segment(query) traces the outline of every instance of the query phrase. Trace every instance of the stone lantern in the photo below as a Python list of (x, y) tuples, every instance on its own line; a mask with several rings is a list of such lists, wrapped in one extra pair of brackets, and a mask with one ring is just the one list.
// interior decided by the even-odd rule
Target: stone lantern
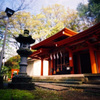
[(10, 82), (8, 86), (11, 88), (26, 89), (33, 89), (34, 87), (34, 83), (32, 83), (32, 78), (28, 76), (26, 72), (27, 66), (27, 57), (32, 54), (32, 51), (30, 49), (30, 44), (31, 44), (35, 42), (34, 38), (33, 40), (30, 34), (29, 36), (29, 31), (28, 30), (24, 30), (24, 34), (23, 35), (21, 34), (20, 33), (18, 37), (15, 37), (16, 41), (20, 43), (20, 46), (18, 50), (17, 51), (18, 55), (19, 54), (21, 58), (19, 65), (20, 65), (20, 69), (19, 74), (12, 78), (12, 82), (11, 83)]
[(18, 51), (17, 49), (17, 52), (20, 56), (21, 57), (20, 66), (20, 70), (19, 75), (24, 76), (22, 75), (26, 75), (27, 61), (27, 57), (32, 54), (32, 51), (30, 49), (30, 44), (34, 43), (36, 41), (33, 39), (32, 38), (29, 34), (29, 31), (28, 30), (24, 30), (24, 35), (20, 34), (19, 36), (15, 38), (17, 42), (21, 43), (20, 44), (20, 47)]

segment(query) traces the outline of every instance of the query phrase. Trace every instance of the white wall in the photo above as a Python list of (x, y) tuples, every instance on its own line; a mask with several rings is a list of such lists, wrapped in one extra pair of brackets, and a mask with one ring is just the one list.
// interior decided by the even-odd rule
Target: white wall
[(33, 63), (35, 62), (29, 62), (27, 67), (27, 71), (26, 71), (29, 76), (33, 76)]
[[(27, 74), (30, 76), (41, 76), (41, 60), (34, 60), (36, 61), (28, 62), (27, 70)], [(48, 61), (44, 60), (43, 63), (43, 76), (48, 76)]]
[(33, 70), (33, 76), (40, 76), (41, 74), (41, 60), (36, 60), (34, 61)]
[(48, 76), (48, 61), (44, 60), (43, 63), (43, 76)]

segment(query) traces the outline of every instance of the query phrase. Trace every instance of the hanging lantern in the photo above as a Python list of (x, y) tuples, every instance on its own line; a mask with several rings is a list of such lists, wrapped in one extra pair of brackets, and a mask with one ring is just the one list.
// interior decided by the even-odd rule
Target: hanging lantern
[(54, 70), (53, 74), (56, 74), (56, 71)]
[(57, 68), (57, 72), (59, 72), (59, 68)]

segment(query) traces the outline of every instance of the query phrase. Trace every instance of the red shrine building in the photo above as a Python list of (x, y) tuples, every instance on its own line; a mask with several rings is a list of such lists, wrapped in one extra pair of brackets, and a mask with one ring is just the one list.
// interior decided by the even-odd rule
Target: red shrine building
[[(70, 74), (84, 74), (91, 73), (93, 74), (100, 73), (100, 23), (99, 23), (95, 25), (86, 30), (79, 33), (73, 31), (67, 28), (62, 29), (61, 31), (50, 37), (44, 40), (39, 43), (32, 46), (31, 47), (32, 50), (35, 50), (31, 56), (30, 56), (32, 60), (28, 62), (29, 64), (28, 69), (27, 67), (27, 72), (32, 71), (29, 73), (33, 73), (34, 69), (36, 73), (37, 70), (40, 76), (44, 76), (45, 74), (44, 75), (45, 71), (47, 74), (45, 75), (53, 75)], [(34, 76), (36, 74), (31, 74), (32, 77), (32, 75)], [(44, 69), (48, 68), (47, 69), (47, 70)], [(36, 64), (37, 63), (39, 64)], [(29, 67), (30, 66), (32, 67)]]

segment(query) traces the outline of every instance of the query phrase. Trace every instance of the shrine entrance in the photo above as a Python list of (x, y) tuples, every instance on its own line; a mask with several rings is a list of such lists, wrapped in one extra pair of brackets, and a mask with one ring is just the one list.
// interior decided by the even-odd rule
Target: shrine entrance
[(82, 51), (84, 52), (76, 53), (74, 56), (74, 68), (75, 74), (80, 74), (78, 73), (83, 74), (88, 73), (92, 73), (91, 68), (90, 56), (89, 51), (84, 51), (86, 52)]
[(70, 53), (66, 52), (66, 50), (62, 50), (64, 51), (55, 52), (55, 54), (53, 54), (53, 66), (54, 66), (52, 70), (53, 75), (57, 75), (66, 74), (70, 74), (71, 73), (71, 69), (69, 65), (69, 54)]
[(80, 58), (81, 68), (81, 72), (84, 73), (92, 73), (91, 70), (91, 69), (90, 56), (88, 52), (86, 53), (84, 53), (80, 54)]

